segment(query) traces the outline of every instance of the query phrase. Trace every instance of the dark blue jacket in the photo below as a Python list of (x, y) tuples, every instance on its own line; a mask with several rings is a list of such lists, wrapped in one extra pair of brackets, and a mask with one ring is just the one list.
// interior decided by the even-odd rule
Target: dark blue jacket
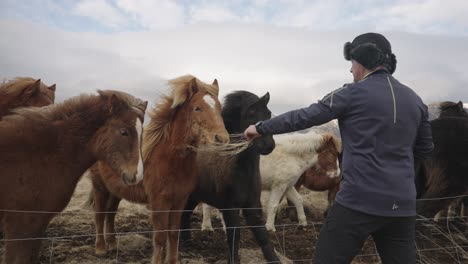
[(333, 119), (338, 119), (343, 146), (342, 174), (343, 178), (335, 201), (346, 207), (369, 214), (383, 216), (416, 216), (416, 193), (414, 179), (414, 159), (425, 159), (431, 154), (433, 147), (431, 128), (428, 118), (428, 112), (427, 107), (415, 92), (395, 79), (385, 70), (378, 70), (359, 82), (347, 85), (329, 94), (317, 103), (308, 107), (285, 113), (263, 122), (262, 129), (263, 134), (280, 134), (299, 130), (323, 124)]

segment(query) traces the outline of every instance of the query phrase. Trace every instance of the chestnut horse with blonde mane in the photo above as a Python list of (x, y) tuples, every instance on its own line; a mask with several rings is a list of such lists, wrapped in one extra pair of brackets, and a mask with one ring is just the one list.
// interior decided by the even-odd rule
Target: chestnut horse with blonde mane
[[(149, 204), (154, 232), (153, 239), (153, 252), (152, 263), (162, 263), (164, 250), (168, 241), (166, 256), (169, 263), (177, 263), (178, 235), (181, 215), (189, 195), (195, 187), (197, 171), (197, 148), (207, 143), (227, 143), (229, 138), (221, 116), (221, 106), (218, 99), (218, 84), (216, 80), (211, 85), (204, 83), (192, 76), (188, 75), (168, 81), (172, 89), (170, 94), (164, 97), (150, 114), (151, 119), (144, 132), (143, 143), (143, 152), (145, 172), (143, 183), (133, 186), (124, 186), (115, 176), (114, 171), (101, 161), (90, 170), (93, 183), (96, 227), (96, 254), (106, 254), (106, 242), (109, 249), (114, 249), (116, 245), (115, 241), (114, 220), (120, 199), (126, 199), (133, 202)], [(103, 230), (104, 222), (106, 222), (106, 241)], [(99, 211), (107, 211), (104, 215)]]
[(11, 110), (16, 108), (33, 106), (40, 107), (52, 104), (54, 103), (56, 86), (55, 84), (49, 87), (42, 83), (40, 79), (36, 80), (28, 77), (19, 77), (7, 82), (0, 83), (0, 121), (3, 116), (11, 114)]
[(99, 91), (99, 95), (83, 95), (67, 100), (63, 103), (44, 108), (24, 108), (16, 110), (14, 114), (5, 117), (0, 123), (0, 187), (0, 228), (3, 232), (5, 245), (2, 263), (14, 264), (35, 263), (42, 236), (52, 218), (66, 207), (80, 178), (85, 171), (98, 160), (106, 161), (126, 182), (135, 183), (144, 176), (141, 159), (141, 139), (143, 118), (147, 103), (123, 92), (111, 91)]

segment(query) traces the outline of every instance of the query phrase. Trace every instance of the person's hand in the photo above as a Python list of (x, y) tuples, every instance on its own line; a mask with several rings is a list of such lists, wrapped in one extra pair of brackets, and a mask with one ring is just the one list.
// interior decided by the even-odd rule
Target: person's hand
[(255, 125), (251, 125), (244, 131), (244, 135), (247, 140), (251, 141), (255, 139), (256, 138), (261, 137), (261, 134), (258, 133), (256, 129)]

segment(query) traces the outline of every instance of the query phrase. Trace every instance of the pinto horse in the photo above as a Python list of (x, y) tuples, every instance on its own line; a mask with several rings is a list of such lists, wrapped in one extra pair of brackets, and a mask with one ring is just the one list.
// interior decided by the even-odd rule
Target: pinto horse
[[(468, 169), (468, 137), (468, 114), (463, 108), (463, 103), (443, 102), (440, 107), (441, 113), (439, 117), (431, 122), (434, 145), (434, 151), (431, 158), (423, 162), (418, 174), (418, 178), (423, 182), (418, 184), (423, 187), (418, 189), (418, 197), (422, 200), (417, 203), (418, 214), (428, 217), (432, 217), (439, 211), (447, 207), (452, 201), (452, 199), (438, 199), (440, 198), (460, 195), (466, 193), (468, 188), (468, 179), (465, 174)], [(426, 199), (435, 199), (428, 201)]]
[[(328, 203), (324, 215), (328, 213), (329, 208), (333, 205), (336, 195), (339, 190), (339, 185), (341, 181), (342, 177), (330, 177), (325, 173), (321, 170), (316, 168), (316, 166), (312, 166), (305, 171), (294, 186), (298, 193), (300, 189), (303, 186), (309, 190), (322, 192), (323, 191), (328, 191), (327, 198)], [(289, 217), (292, 221), (296, 221), (297, 217), (294, 211), (289, 209), (293, 208), (288, 208)], [(294, 204), (288, 200), (288, 206), (292, 206)]]
[(134, 182), (142, 177), (143, 172), (138, 165), (141, 159), (140, 136), (146, 103), (130, 95), (115, 91), (99, 91), (99, 95), (83, 95), (67, 100), (63, 103), (45, 108), (24, 108), (15, 110), (15, 114), (4, 117), (0, 125), (0, 185), (3, 191), (0, 192), (0, 220), (1, 228), (4, 233), (5, 249), (2, 263), (34, 263), (38, 252), (41, 236), (54, 216), (65, 208), (70, 200), (77, 183), (83, 173), (98, 160), (104, 160), (128, 182)]
[[(137, 203), (147, 203), (151, 211), (152, 222), (154, 231), (152, 263), (163, 263), (163, 252), (168, 240), (167, 257), (169, 263), (177, 263), (177, 257), (178, 233), (182, 211), (190, 194), (195, 187), (197, 172), (197, 154), (196, 149), (201, 145), (212, 143), (224, 144), (228, 142), (229, 138), (221, 117), (221, 105), (217, 98), (219, 89), (217, 79), (210, 85), (202, 82), (193, 76), (187, 75), (169, 81), (172, 93), (163, 97), (156, 107), (150, 114), (151, 119), (144, 132), (143, 143), (143, 152), (145, 172), (144, 179), (140, 184), (133, 186), (124, 186), (117, 178), (113, 169), (103, 162), (99, 162), (91, 171), (93, 191), (90, 201), (94, 201), (96, 228), (96, 254), (102, 255), (106, 253), (106, 242), (109, 249), (113, 249), (116, 245), (115, 241), (114, 221), (117, 208), (122, 198)], [(104, 221), (106, 225), (106, 241), (104, 237)], [(108, 211), (104, 214), (99, 212)]]
[(52, 104), (54, 103), (56, 86), (55, 84), (49, 87), (43, 84), (40, 79), (36, 80), (28, 77), (19, 77), (7, 82), (0, 83), (0, 121), (3, 116), (11, 114), (11, 110), (16, 108), (33, 106), (40, 107)]
[[(190, 219), (194, 209), (201, 201), (221, 210), (227, 227), (228, 257), (228, 263), (239, 263), (239, 250), (240, 228), (239, 208), (245, 208), (242, 212), (256, 239), (268, 263), (279, 261), (264, 225), (260, 199), (261, 189), (261, 180), (259, 171), (260, 155), (267, 155), (273, 151), (275, 144), (272, 136), (264, 136), (253, 141), (253, 145), (233, 157), (228, 157), (212, 153), (206, 152), (198, 156), (199, 168), (197, 184), (188, 201), (182, 219), (182, 229), (190, 229)], [(247, 91), (239, 91), (226, 95), (222, 111), (225, 126), (229, 133), (240, 135), (250, 124), (271, 118), (271, 113), (267, 106), (269, 99), (268, 93), (261, 98)], [(184, 240), (190, 239), (190, 231), (183, 231), (180, 237)]]
[(276, 213), (280, 202), (283, 196), (292, 201), (296, 208), (300, 225), (305, 226), (307, 225), (306, 217), (304, 211), (302, 198), (294, 186), (303, 173), (309, 168), (313, 166), (320, 172), (322, 172), (331, 178), (337, 178), (340, 174), (340, 170), (338, 162), (338, 156), (341, 151), (341, 143), (337, 138), (330, 134), (318, 134), (314, 132), (296, 133), (287, 134), (275, 137), (276, 147), (274, 151), (270, 154), (261, 158), (260, 167), (263, 190), (270, 191), (266, 226), (267, 230), (274, 231), (276, 230), (274, 225)]

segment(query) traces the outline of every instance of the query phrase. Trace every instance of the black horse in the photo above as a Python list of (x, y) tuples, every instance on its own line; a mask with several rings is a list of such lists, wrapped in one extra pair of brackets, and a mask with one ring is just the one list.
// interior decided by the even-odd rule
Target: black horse
[[(417, 205), (418, 214), (428, 217), (432, 217), (439, 211), (447, 207), (454, 199), (437, 199), (439, 198), (455, 196), (463, 194), (468, 191), (468, 178), (466, 174), (468, 170), (468, 114), (463, 107), (463, 103), (444, 102), (440, 106), (441, 113), (439, 117), (431, 121), (433, 141), (434, 141), (434, 151), (430, 159), (423, 162), (418, 174), (419, 183), (418, 196), (421, 200)], [(434, 198), (434, 200), (426, 200)]]
[[(259, 172), (259, 165), (260, 155), (266, 155), (272, 152), (275, 146), (272, 136), (265, 136), (254, 140), (253, 145), (234, 157), (224, 157), (219, 155), (199, 153), (198, 181), (196, 189), (189, 197), (182, 219), (181, 229), (190, 229), (190, 220), (193, 210), (201, 201), (221, 210), (227, 228), (228, 256), (228, 263), (239, 263), (239, 258), (240, 220), (238, 208), (248, 208), (241, 210), (244, 216), (263, 252), (264, 256), (268, 262), (279, 262), (278, 258), (264, 226), (262, 207), (260, 200), (261, 188), (261, 180)], [(226, 129), (231, 134), (241, 134), (249, 125), (271, 117), (271, 113), (267, 106), (269, 99), (269, 93), (260, 98), (252, 93), (245, 91), (237, 91), (226, 96), (223, 106), (222, 115)], [(190, 238), (190, 231), (185, 231), (181, 233), (181, 240), (186, 240)]]

